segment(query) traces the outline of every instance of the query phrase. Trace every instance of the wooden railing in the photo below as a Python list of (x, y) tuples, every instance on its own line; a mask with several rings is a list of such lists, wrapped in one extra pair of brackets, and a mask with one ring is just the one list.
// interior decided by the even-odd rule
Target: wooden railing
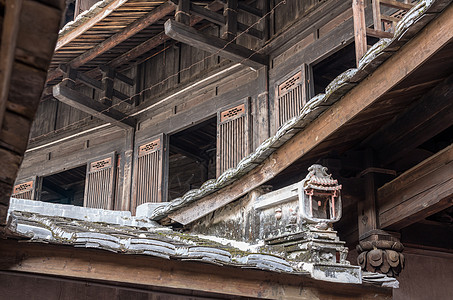
[(353, 0), (352, 5), (353, 10), (356, 56), (357, 65), (360, 60), (368, 49), (368, 42), (367, 37), (382, 38), (392, 38), (396, 25), (399, 21), (414, 5), (409, 0), (405, 0), (402, 2), (394, 0), (372, 0), (373, 24), (373, 28), (367, 28), (365, 20), (365, 0)]

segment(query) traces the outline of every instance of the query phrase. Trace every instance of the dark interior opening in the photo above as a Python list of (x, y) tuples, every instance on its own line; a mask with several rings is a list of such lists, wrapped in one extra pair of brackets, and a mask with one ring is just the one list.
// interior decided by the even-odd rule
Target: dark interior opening
[(313, 66), (314, 88), (315, 95), (325, 92), (325, 88), (339, 75), (348, 69), (357, 67), (356, 66), (355, 45), (356, 44), (352, 43), (347, 46), (336, 52)]
[(66, 5), (64, 17), (61, 24), (61, 28), (69, 22), (73, 21), (74, 20), (75, 8), (75, 0), (66, 0)]
[(69, 170), (52, 175), (44, 177), (42, 182), (41, 201), (64, 204), (69, 204), (79, 206), (83, 206), (84, 195), (86, 174), (86, 164)]
[(200, 187), (205, 181), (216, 177), (216, 145), (217, 123), (216, 116), (170, 136), (169, 169), (168, 196), (168, 201), (181, 196), (186, 192), (192, 189)]

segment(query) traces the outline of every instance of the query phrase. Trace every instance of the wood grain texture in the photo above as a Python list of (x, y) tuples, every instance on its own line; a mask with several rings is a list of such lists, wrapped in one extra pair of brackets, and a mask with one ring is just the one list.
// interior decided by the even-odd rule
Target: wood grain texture
[(384, 63), (369, 77), (364, 80), (302, 131), (282, 146), (260, 165), (232, 184), (171, 214), (170, 218), (182, 224), (188, 224), (235, 200), (276, 176), (280, 172), (313, 149), (332, 134), (338, 131), (348, 122), (394, 87), (413, 72), (422, 64), (453, 38), (453, 33), (450, 29), (453, 24), (453, 6), (449, 6), (442, 15), (427, 26), (413, 39)]

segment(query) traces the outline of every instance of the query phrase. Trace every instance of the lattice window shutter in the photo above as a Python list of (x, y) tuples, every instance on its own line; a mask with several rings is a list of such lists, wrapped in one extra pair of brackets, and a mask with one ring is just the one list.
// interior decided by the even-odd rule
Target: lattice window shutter
[(222, 174), (226, 170), (236, 166), (241, 159), (250, 153), (250, 139), (251, 135), (250, 130), (250, 112), (249, 99), (245, 99), (241, 103), (229, 108), (220, 110), (218, 113), (217, 122), (217, 162), (216, 166), (217, 172), (217, 177)]
[(163, 202), (167, 201), (168, 172), (168, 139), (165, 134), (161, 134), (158, 136), (150, 139), (146, 142), (137, 145), (136, 150), (134, 169), (132, 213), (135, 213), (136, 207), (144, 203), (151, 202)]
[(108, 209), (113, 209), (114, 205), (114, 199), (116, 172), (116, 156), (114, 152), (108, 155), (89, 161), (87, 167), (87, 172), (85, 188), (84, 203), (85, 207)]
[(21, 199), (35, 200), (39, 200), (40, 182), (39, 178), (35, 175), (34, 177), (23, 180), (22, 180), (14, 186), (13, 192), (11, 196), (11, 197)]
[(306, 77), (308, 66), (304, 64), (301, 69), (291, 75), (289, 78), (287, 77), (278, 83), (276, 87), (275, 108), (277, 125), (277, 129), (288, 120), (298, 115), (305, 104), (307, 100), (308, 83)]

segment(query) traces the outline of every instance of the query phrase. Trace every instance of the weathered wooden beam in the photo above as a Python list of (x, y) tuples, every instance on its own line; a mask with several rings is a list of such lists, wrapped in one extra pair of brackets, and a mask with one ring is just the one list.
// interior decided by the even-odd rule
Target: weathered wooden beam
[(190, 9), (191, 1), (189, 0), (178, 0), (178, 2), (175, 15), (175, 20), (186, 25), (189, 25), (190, 21)]
[(5, 5), (5, 9), (2, 27), (0, 53), (0, 130), (2, 126), (6, 104), (8, 97), (9, 89), (15, 56), (17, 37), (20, 25), (20, 18), (23, 0), (6, 0), (4, 4)]
[(135, 21), (129, 25), (123, 30), (115, 34), (71, 61), (69, 65), (74, 68), (78, 68), (104, 53), (147, 27), (161, 19), (176, 9), (172, 1), (168, 1), (154, 9), (150, 12), (141, 18)]
[(65, 86), (65, 83), (61, 83), (53, 87), (53, 96), (60, 101), (75, 108), (85, 112), (105, 121), (106, 121), (123, 128), (128, 129), (135, 127), (135, 120), (120, 112), (88, 97), (80, 93)]
[[(191, 3), (191, 8), (190, 10), (191, 14), (196, 15), (202, 18), (221, 26), (225, 26), (225, 17), (220, 14), (193, 3)], [(246, 25), (240, 22), (237, 22), (237, 30), (259, 39), (264, 39), (264, 33), (260, 30)]]
[(385, 6), (398, 9), (408, 11), (406, 10), (410, 10), (414, 5), (409, 3), (405, 3), (393, 0), (379, 0), (380, 4), (381, 4)]
[(452, 75), (436, 86), (427, 93), (415, 104), (404, 112), (397, 118), (383, 127), (372, 136), (366, 144), (371, 145), (377, 152), (379, 161), (384, 165), (394, 161), (449, 127), (453, 125), (453, 75)]
[(354, 284), (330, 282), (315, 280), (299, 274), (289, 274), (202, 263), (174, 260), (170, 260), (144, 255), (127, 255), (100, 250), (78, 248), (36, 243), (20, 243), (15, 240), (4, 240), (0, 245), (0, 270), (18, 273), (38, 274), (77, 279), (84, 281), (101, 281), (115, 285), (129, 284), (145, 286), (149, 289), (153, 287), (191, 291), (199, 291), (207, 293), (215, 293), (217, 298), (219, 294), (237, 297), (246, 297), (268, 299), (277, 299), (284, 295), (286, 299), (322, 299), (327, 298), (335, 300), (354, 299), (391, 299), (392, 289)]
[(108, 16), (116, 9), (121, 6), (129, 0), (114, 0), (104, 7), (100, 12), (93, 16), (87, 19), (87, 21), (80, 25), (76, 27), (70, 32), (64, 35), (58, 39), (55, 51), (57, 51), (64, 46), (88, 30), (95, 24), (102, 20)]
[(356, 61), (356, 65), (358, 66), (360, 60), (366, 52), (367, 50), (366, 28), (365, 17), (365, 7), (364, 0), (353, 0), (352, 3), (353, 14), (354, 32), (355, 39)]
[[(164, 33), (166, 32), (162, 32), (144, 42), (125, 53), (112, 60), (108, 65), (114, 68), (122, 65), (138, 57), (155, 48), (166, 41), (171, 39)], [(217, 11), (223, 8), (223, 4), (217, 1), (214, 1), (208, 5), (208, 9), (213, 11)], [(190, 26), (194, 25), (201, 21), (204, 18), (197, 16), (191, 16)]]
[(453, 145), (450, 146), (441, 151), (405, 172), (395, 179), (378, 189), (379, 219), (382, 228), (397, 230), (422, 220), (435, 213), (453, 205)]
[(380, 16), (381, 16), (380, 5), (380, 0), (372, 0), (373, 19), (374, 29), (374, 30), (379, 32), (382, 31), (382, 22)]
[(236, 61), (253, 68), (258, 69), (266, 65), (267, 65), (267, 56), (262, 55), (244, 47), (239, 45), (233, 44), (219, 38), (212, 36), (208, 36), (199, 32), (195, 29), (186, 25), (184, 25), (173, 20), (167, 20), (165, 24), (165, 34), (176, 40), (187, 44), (197, 48), (211, 53), (215, 53), (225, 58)]
[(261, 164), (232, 184), (189, 205), (171, 214), (170, 218), (182, 224), (188, 224), (239, 198), (273, 178), (297, 160), (313, 149), (334, 133), (340, 131), (343, 125), (350, 121), (407, 77), (441, 48), (450, 42), (453, 37), (453, 6), (450, 6), (436, 19), (429, 24), (414, 38), (385, 62), (370, 76), (364, 80), (303, 130), (282, 146)]

